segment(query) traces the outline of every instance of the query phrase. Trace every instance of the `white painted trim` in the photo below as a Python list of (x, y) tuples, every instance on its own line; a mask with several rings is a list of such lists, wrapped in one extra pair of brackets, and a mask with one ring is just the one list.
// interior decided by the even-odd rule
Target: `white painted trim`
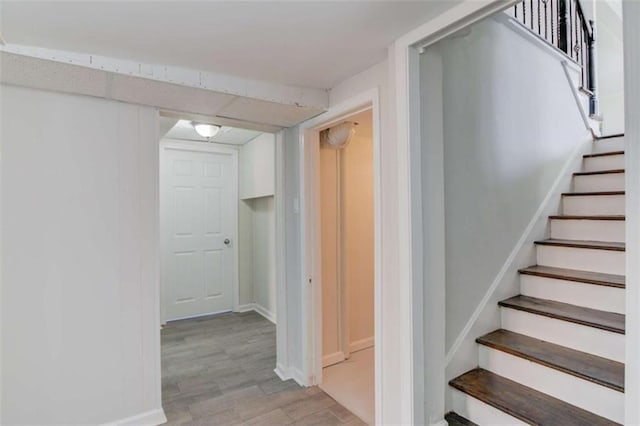
[(159, 409), (152, 410), (136, 415), (125, 418), (112, 422), (104, 424), (103, 426), (155, 426), (163, 424), (167, 422), (167, 419), (164, 412), (163, 408), (157, 408)]
[[(232, 310), (237, 312), (239, 303), (239, 261), (238, 238), (239, 180), (239, 150), (218, 144), (202, 142), (185, 141), (167, 138), (160, 141), (159, 158), (159, 191), (160, 197), (165, 197), (164, 191), (162, 172), (164, 164), (164, 152), (167, 150), (173, 150), (197, 152), (226, 154), (231, 156), (232, 180), (232, 199), (237, 200), (234, 204), (234, 211), (232, 215), (232, 227), (233, 231), (231, 237), (233, 244), (234, 257), (233, 280)], [(160, 257), (161, 265), (160, 269), (161, 273), (160, 278), (160, 302), (161, 317), (160, 321), (161, 325), (166, 323), (166, 301), (164, 297), (166, 293), (166, 285), (165, 278), (167, 274), (166, 267), (166, 263), (163, 258), (168, 243), (162, 230), (167, 228), (166, 219), (162, 215), (161, 202), (159, 198), (158, 209), (160, 220)]]
[[(322, 352), (321, 287), (312, 283), (322, 283), (321, 268), (313, 265), (320, 265), (320, 245), (319, 226), (315, 226), (319, 221), (319, 192), (317, 188), (319, 181), (319, 131), (346, 117), (369, 108), (373, 111), (374, 192), (374, 329), (375, 339), (378, 343), (375, 347), (375, 401), (376, 411), (381, 406), (383, 397), (381, 381), (383, 365), (380, 348), (383, 343), (382, 335), (381, 282), (381, 208), (380, 145), (380, 109), (378, 88), (373, 88), (359, 94), (332, 108), (325, 113), (304, 123), (300, 128), (300, 205), (301, 209), (300, 222), (302, 260), (302, 273), (300, 279), (302, 284), (303, 338), (303, 374), (309, 384), (320, 384), (322, 379)], [(393, 369), (393, 365), (389, 364), (386, 368)]]
[[(546, 41), (541, 37), (531, 31), (518, 21), (511, 16), (505, 13), (498, 13), (492, 18), (497, 22), (501, 23), (526, 40), (546, 53), (556, 58), (562, 65), (568, 83), (586, 129), (590, 131), (594, 137), (599, 135), (599, 129), (598, 122), (590, 118), (584, 102), (581, 98), (585, 96), (579, 89), (579, 83), (576, 87), (576, 81), (580, 81), (582, 71), (579, 64), (569, 58), (560, 50)], [(570, 72), (573, 72), (578, 80), (572, 78)]]
[(591, 142), (577, 145), (563, 166), (552, 185), (499, 271), (471, 316), (460, 333), (456, 338), (445, 359), (446, 367), (450, 364), (474, 325), (487, 306), (493, 295), (503, 282), (507, 272), (524, 265), (515, 265), (516, 261), (521, 257), (523, 250), (528, 248), (532, 241), (543, 238), (544, 234), (540, 234), (540, 223), (546, 222), (548, 216), (557, 212), (556, 205), (558, 198), (562, 192), (568, 192), (571, 182), (572, 171), (578, 170), (582, 160), (582, 156), (590, 150)]
[(225, 309), (223, 310), (215, 311), (194, 315), (190, 315), (173, 318), (164, 322), (165, 326), (167, 322), (172, 322), (185, 320), (192, 319), (201, 318), (210, 316), (215, 315), (234, 312), (234, 311), (229, 309)]
[[(2, 413), (3, 401), (3, 395), (4, 395), (2, 382), (3, 372), (3, 355), (4, 351), (3, 342), (3, 331), (4, 327), (0, 324), (0, 425), (3, 421)], [(4, 292), (3, 287), (3, 275), (4, 277), (3, 269), (4, 261), (0, 261), (0, 318), (3, 318), (3, 296)], [(2, 195), (2, 175), (0, 172), (0, 223), (3, 223), (2, 218), (2, 214), (3, 210), (2, 201), (4, 198)], [(3, 255), (2, 244), (3, 238), (0, 237), (0, 259), (4, 259)], [(3, 160), (2, 149), (0, 149), (0, 169), (3, 169)], [(159, 373), (160, 369), (159, 362), (156, 366), (155, 372)], [(3, 85), (0, 83), (0, 98), (2, 95)], [(156, 386), (156, 392), (160, 393), (161, 386)], [(0, 102), (0, 118), (2, 115), (2, 105)], [(160, 355), (158, 350), (158, 355), (154, 356), (154, 360), (157, 362), (157, 357)], [(155, 309), (154, 311), (154, 316), (159, 316)]]
[(236, 309), (235, 308), (235, 312), (242, 313), (246, 312), (253, 311), (255, 307), (255, 303), (245, 303), (247, 304), (238, 305)]
[(236, 312), (241, 313), (253, 311), (257, 313), (274, 324), (277, 325), (275, 313), (270, 311), (261, 305), (257, 303), (248, 303), (246, 304), (240, 305), (233, 311)]
[(581, 69), (579, 64), (572, 60), (568, 59), (566, 54), (523, 25), (522, 23), (506, 13), (501, 13), (494, 15), (493, 19), (507, 25), (514, 31), (542, 50), (551, 55), (555, 56), (558, 61), (566, 61), (568, 66), (576, 73), (578, 77), (581, 75)]
[(466, 0), (458, 5), (448, 10), (431, 20), (416, 28), (397, 40), (395, 44), (398, 47), (402, 46), (406, 47), (413, 46), (421, 50), (477, 22), (505, 9), (521, 0)]
[(286, 213), (285, 198), (285, 178), (284, 174), (285, 166), (285, 156), (284, 137), (283, 130), (275, 134), (275, 196), (274, 200), (275, 214), (275, 246), (276, 253), (275, 257), (276, 265), (276, 311), (278, 320), (276, 323), (276, 360), (277, 365), (276, 370), (289, 367), (288, 354), (288, 322), (287, 297), (288, 291), (286, 277), (286, 237), (285, 232), (286, 226), (285, 217)]
[(331, 354), (325, 355), (323, 356), (322, 361), (323, 368), (339, 363), (345, 360), (345, 355), (343, 352), (339, 351)]
[(254, 303), (254, 310), (275, 325), (276, 323), (276, 314), (270, 311), (261, 305), (257, 303)]
[(286, 381), (291, 379), (292, 377), (290, 371), (281, 364), (277, 363), (276, 368), (275, 367), (274, 372), (282, 381)]
[(313, 377), (307, 377), (302, 371), (295, 367), (291, 367), (290, 370), (291, 377), (290, 378), (292, 379), (301, 386), (305, 386), (305, 387), (313, 385)]
[[(466, 0), (396, 40), (389, 52), (392, 113), (395, 117), (395, 129), (392, 125), (390, 136), (397, 148), (398, 198), (397, 212), (398, 222), (397, 258), (398, 262), (394, 290), (399, 301), (398, 311), (407, 313), (405, 317), (394, 318), (395, 325), (394, 330), (403, 334), (398, 338), (407, 344), (396, 349), (395, 359), (387, 361), (396, 365), (396, 373), (403, 378), (401, 387), (390, 389), (385, 385), (386, 393), (390, 394), (389, 403), (376, 408), (376, 420), (381, 423), (423, 424), (442, 419), (444, 412), (444, 398), (438, 398), (443, 401), (432, 408), (432, 412), (425, 412), (426, 395), (444, 395), (446, 387), (445, 381), (435, 380), (425, 383), (425, 376), (437, 377), (438, 371), (437, 363), (431, 364), (432, 371), (425, 371), (422, 352), (425, 342), (419, 337), (424, 325), (424, 312), (433, 308), (437, 310), (438, 306), (426, 306), (415, 302), (415, 297), (422, 295), (423, 284), (412, 251), (420, 242), (417, 232), (422, 232), (421, 225), (414, 220), (421, 216), (421, 196), (417, 195), (417, 182), (420, 178), (420, 172), (412, 162), (411, 156), (420, 151), (420, 145), (425, 144), (411, 108), (415, 106), (411, 96), (419, 91), (419, 75), (419, 67), (415, 67), (415, 51), (422, 49), (484, 18), (515, 4), (519, 0)], [(434, 221), (441, 221), (440, 225), (444, 229), (444, 218), (421, 218), (431, 222), (429, 226), (438, 225)], [(426, 263), (438, 264), (435, 258), (425, 259)], [(424, 200), (430, 204), (438, 200)], [(445, 342), (436, 342), (438, 346)]]
[(151, 64), (103, 56), (15, 44), (0, 45), (0, 52), (4, 52), (92, 69), (194, 88), (296, 106), (311, 106), (323, 109), (328, 106), (328, 91), (320, 89), (297, 87), (263, 81), (246, 79), (230, 75), (161, 64)]
[(577, 107), (579, 111), (584, 124), (586, 129), (590, 131), (594, 137), (596, 136), (596, 132), (591, 126), (590, 121), (588, 115), (580, 98), (579, 90), (574, 86), (574, 82), (569, 73), (569, 63), (566, 59), (561, 62), (563, 70), (568, 82)]
[(351, 353), (356, 352), (372, 347), (374, 347), (375, 340), (374, 335), (370, 337), (366, 338), (355, 341), (350, 343), (349, 346), (349, 350)]
[[(445, 392), (442, 386), (435, 386), (445, 382), (446, 288), (445, 237), (444, 161), (443, 76), (442, 54), (439, 49), (431, 48), (418, 57), (416, 49), (409, 50), (413, 58), (412, 75), (415, 80), (411, 84), (421, 89), (411, 94), (410, 107), (411, 137), (429, 140), (428, 144), (411, 144), (411, 167), (415, 174), (411, 181), (412, 215), (412, 277), (414, 285), (413, 311), (422, 316), (422, 325), (417, 318), (414, 330), (414, 370), (414, 377), (423, 375), (424, 382), (419, 380), (414, 384), (416, 405), (423, 402), (424, 413), (441, 413), (438, 415), (429, 415), (429, 419), (414, 419), (426, 423), (443, 420), (445, 401)], [(423, 412), (419, 410), (415, 416), (421, 416)], [(420, 364), (424, 369), (419, 372)]]
[(622, 1), (623, 9), (625, 109), (626, 208), (626, 279), (629, 284), (626, 288), (626, 352), (625, 375), (625, 424), (631, 425), (640, 424), (640, 289), (638, 285), (640, 281), (640, 119), (640, 82), (638, 78), (640, 74), (640, 1)]

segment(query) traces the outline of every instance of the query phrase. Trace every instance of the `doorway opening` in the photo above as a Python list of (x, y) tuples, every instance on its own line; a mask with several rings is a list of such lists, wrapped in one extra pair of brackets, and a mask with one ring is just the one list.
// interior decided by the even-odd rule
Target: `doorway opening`
[(238, 312), (255, 311), (272, 322), (276, 323), (275, 134), (227, 126), (214, 126), (217, 132), (211, 136), (197, 134), (193, 121), (173, 116), (161, 116), (160, 167), (161, 303), (162, 323), (233, 311)]
[(373, 117), (371, 108), (356, 114), (346, 117), (340, 123), (320, 132), (319, 181), (320, 199), (322, 302), (322, 377), (320, 388), (369, 424), (373, 424), (375, 415), (374, 402), (374, 199), (373, 146)]
[(205, 136), (199, 135), (191, 118), (170, 114), (160, 116), (159, 171), (161, 317), (163, 328), (161, 333), (162, 399), (165, 413), (171, 425), (200, 420), (203, 424), (217, 424), (222, 418), (239, 422), (259, 415), (245, 410), (245, 401), (240, 399), (230, 408), (227, 399), (247, 394), (257, 398), (271, 392), (293, 392), (298, 387), (292, 380), (283, 381), (273, 372), (276, 365), (276, 254), (278, 244), (276, 240), (276, 134), (221, 125), (205, 128)]

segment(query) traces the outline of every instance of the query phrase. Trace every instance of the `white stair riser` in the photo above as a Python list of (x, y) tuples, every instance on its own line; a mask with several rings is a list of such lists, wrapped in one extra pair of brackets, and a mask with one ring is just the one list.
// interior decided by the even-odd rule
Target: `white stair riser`
[(529, 275), (521, 275), (520, 287), (522, 295), (576, 305), (609, 312), (625, 314), (625, 290), (621, 288), (590, 284)]
[(594, 171), (608, 170), (617, 169), (625, 169), (625, 158), (623, 153), (618, 155), (612, 155), (597, 157), (593, 157), (585, 158), (583, 164), (583, 170), (587, 172)]
[(625, 215), (625, 195), (602, 195), (600, 196), (567, 196), (563, 197), (563, 213), (566, 215)]
[(619, 251), (577, 248), (571, 247), (563, 247), (543, 245), (536, 245), (537, 257), (537, 263), (540, 265), (570, 269), (621, 275), (625, 275), (625, 251)]
[(599, 153), (617, 151), (624, 150), (624, 140), (623, 136), (618, 138), (610, 138), (602, 140), (596, 141), (594, 142), (594, 146), (593, 153)]
[(456, 389), (452, 388), (452, 410), (456, 413), (479, 425), (503, 425), (526, 426), (527, 424), (514, 417), (511, 416), (506, 413), (468, 395)]
[(511, 331), (560, 345), (624, 363), (625, 353), (625, 335), (607, 331), (588, 326), (508, 308), (501, 307), (501, 320), (502, 328)]
[(572, 219), (568, 220), (560, 219), (551, 219), (551, 238), (562, 239), (619, 242), (625, 242), (625, 221), (617, 220), (596, 220)]
[(624, 393), (616, 391), (592, 382), (571, 375), (486, 346), (480, 345), (479, 358), (480, 367), (536, 390), (616, 422), (624, 423)]
[(587, 192), (610, 191), (621, 191), (625, 189), (625, 173), (608, 173), (610, 174), (587, 175), (574, 176), (574, 192)]

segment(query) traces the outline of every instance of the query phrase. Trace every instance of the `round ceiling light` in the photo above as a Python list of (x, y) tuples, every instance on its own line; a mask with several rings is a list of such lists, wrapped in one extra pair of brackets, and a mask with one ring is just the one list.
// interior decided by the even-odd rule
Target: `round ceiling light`
[(192, 124), (196, 132), (202, 137), (209, 139), (217, 134), (220, 129), (220, 126), (210, 124), (193, 122)]

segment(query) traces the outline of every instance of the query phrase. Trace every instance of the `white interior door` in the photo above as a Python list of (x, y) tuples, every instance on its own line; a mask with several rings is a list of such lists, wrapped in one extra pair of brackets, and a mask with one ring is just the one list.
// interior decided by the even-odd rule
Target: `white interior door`
[(162, 182), (161, 205), (163, 248), (164, 317), (166, 321), (233, 310), (236, 255), (234, 247), (237, 222), (237, 152), (231, 150), (220, 152), (192, 150), (177, 143), (163, 146), (161, 164)]

